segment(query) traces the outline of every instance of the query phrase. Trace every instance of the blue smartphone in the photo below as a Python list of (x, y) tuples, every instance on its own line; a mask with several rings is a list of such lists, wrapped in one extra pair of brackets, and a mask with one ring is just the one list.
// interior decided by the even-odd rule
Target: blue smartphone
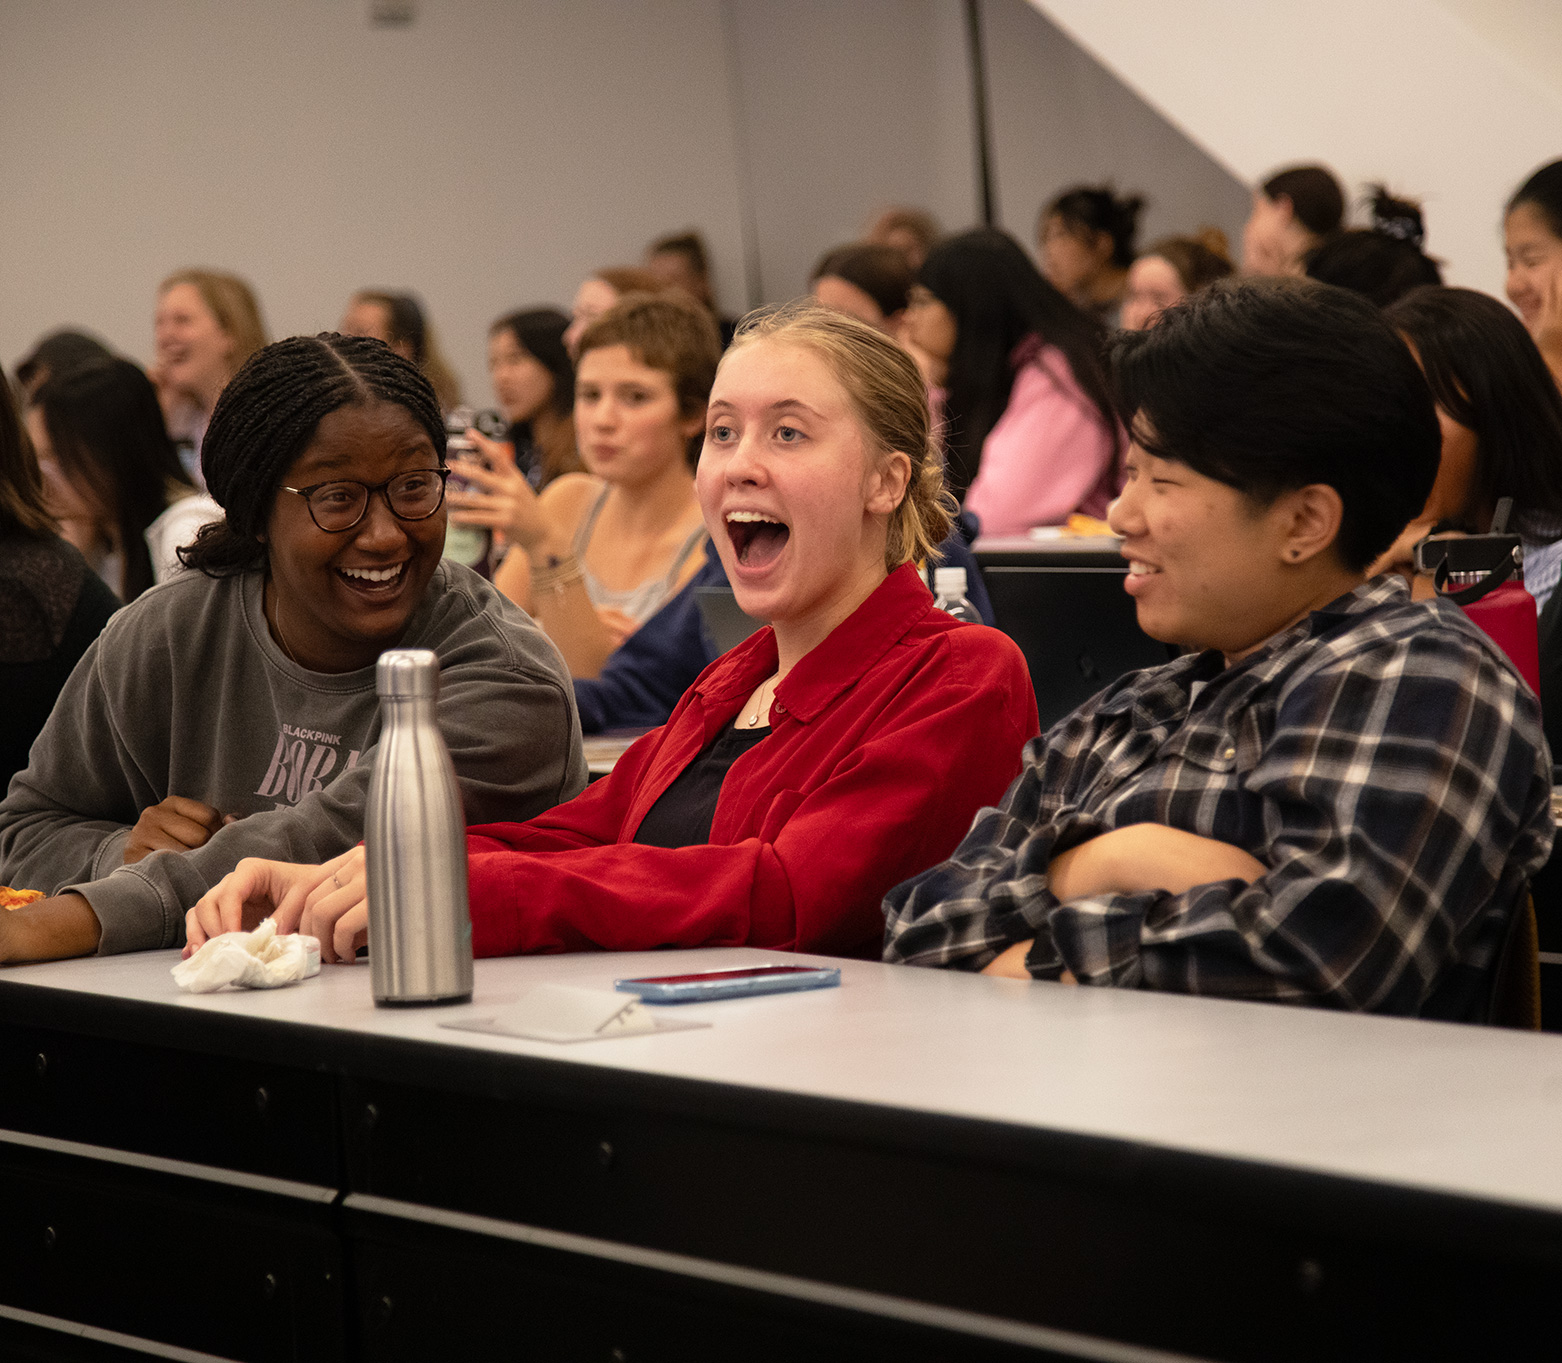
[(672, 1004), (832, 987), (840, 984), (840, 968), (769, 965), (658, 977), (622, 979), (615, 981), (616, 990), (637, 994), (647, 1003)]

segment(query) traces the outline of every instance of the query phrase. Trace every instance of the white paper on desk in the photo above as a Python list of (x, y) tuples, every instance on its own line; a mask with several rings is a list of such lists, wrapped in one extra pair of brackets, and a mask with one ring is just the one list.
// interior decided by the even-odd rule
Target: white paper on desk
[(657, 1016), (644, 1007), (638, 996), (611, 990), (601, 990), (558, 984), (540, 984), (527, 991), (517, 1003), (490, 1016), (442, 1022), (441, 1027), (560, 1043), (588, 1041), (709, 1027), (710, 1023)]
[(275, 921), (268, 917), (252, 932), (227, 933), (208, 940), (190, 958), (175, 965), (171, 972), (179, 988), (195, 993), (214, 992), (230, 985), (251, 988), (274, 988), (314, 976), (320, 970), (320, 944), (316, 938), (297, 934), (277, 935)]

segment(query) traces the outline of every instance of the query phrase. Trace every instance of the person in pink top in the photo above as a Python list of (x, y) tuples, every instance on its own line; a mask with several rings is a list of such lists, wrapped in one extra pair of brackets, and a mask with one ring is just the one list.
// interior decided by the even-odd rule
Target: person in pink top
[(965, 508), (979, 518), (984, 535), (1021, 533), (1033, 526), (1060, 523), (1076, 510), (1102, 517), (1119, 484), (1122, 442), (1100, 357), (1104, 336), (1099, 323), (1079, 310), (1045, 280), (1017, 242), (998, 230), (977, 228), (936, 246), (923, 266), (907, 316), (908, 339), (932, 361), (931, 379), (944, 387), (945, 444), (950, 482), (963, 491)]

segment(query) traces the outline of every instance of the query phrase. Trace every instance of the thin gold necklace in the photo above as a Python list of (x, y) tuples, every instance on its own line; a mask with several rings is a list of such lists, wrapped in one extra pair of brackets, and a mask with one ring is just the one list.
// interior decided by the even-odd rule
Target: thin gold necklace
[(755, 708), (753, 715), (745, 721), (748, 728), (758, 727), (761, 717), (766, 713), (766, 706), (764, 693), (766, 689), (771, 686), (771, 680), (767, 679), (762, 685), (758, 702)]
[(276, 629), (278, 641), (286, 657), (296, 665), (302, 666), (287, 644), (280, 620), (280, 592), (276, 590), (273, 582), (273, 623)]

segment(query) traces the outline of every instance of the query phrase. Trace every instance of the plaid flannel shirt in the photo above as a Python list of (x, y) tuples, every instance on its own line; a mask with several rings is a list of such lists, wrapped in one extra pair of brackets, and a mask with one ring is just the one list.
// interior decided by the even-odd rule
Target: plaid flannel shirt
[[(1438, 1017), (1468, 1017), (1479, 1007), (1512, 910), (1551, 848), (1550, 767), (1536, 699), (1487, 637), (1448, 601), (1412, 603), (1400, 577), (1379, 577), (1316, 612), (1232, 667), (1213, 651), (1127, 675), (1027, 746), (1025, 766), (998, 808), (982, 810), (953, 858), (896, 888), (886, 899), (886, 960), (977, 970), (1015, 942), (1036, 938), (1027, 965), (1041, 979), (1069, 970), (1082, 982)], [(1252, 885), (1233, 879), (1172, 893), (1104, 894), (1061, 904), (1047, 886), (1051, 857), (1102, 832), (1149, 821), (1242, 847), (1269, 869)]]

